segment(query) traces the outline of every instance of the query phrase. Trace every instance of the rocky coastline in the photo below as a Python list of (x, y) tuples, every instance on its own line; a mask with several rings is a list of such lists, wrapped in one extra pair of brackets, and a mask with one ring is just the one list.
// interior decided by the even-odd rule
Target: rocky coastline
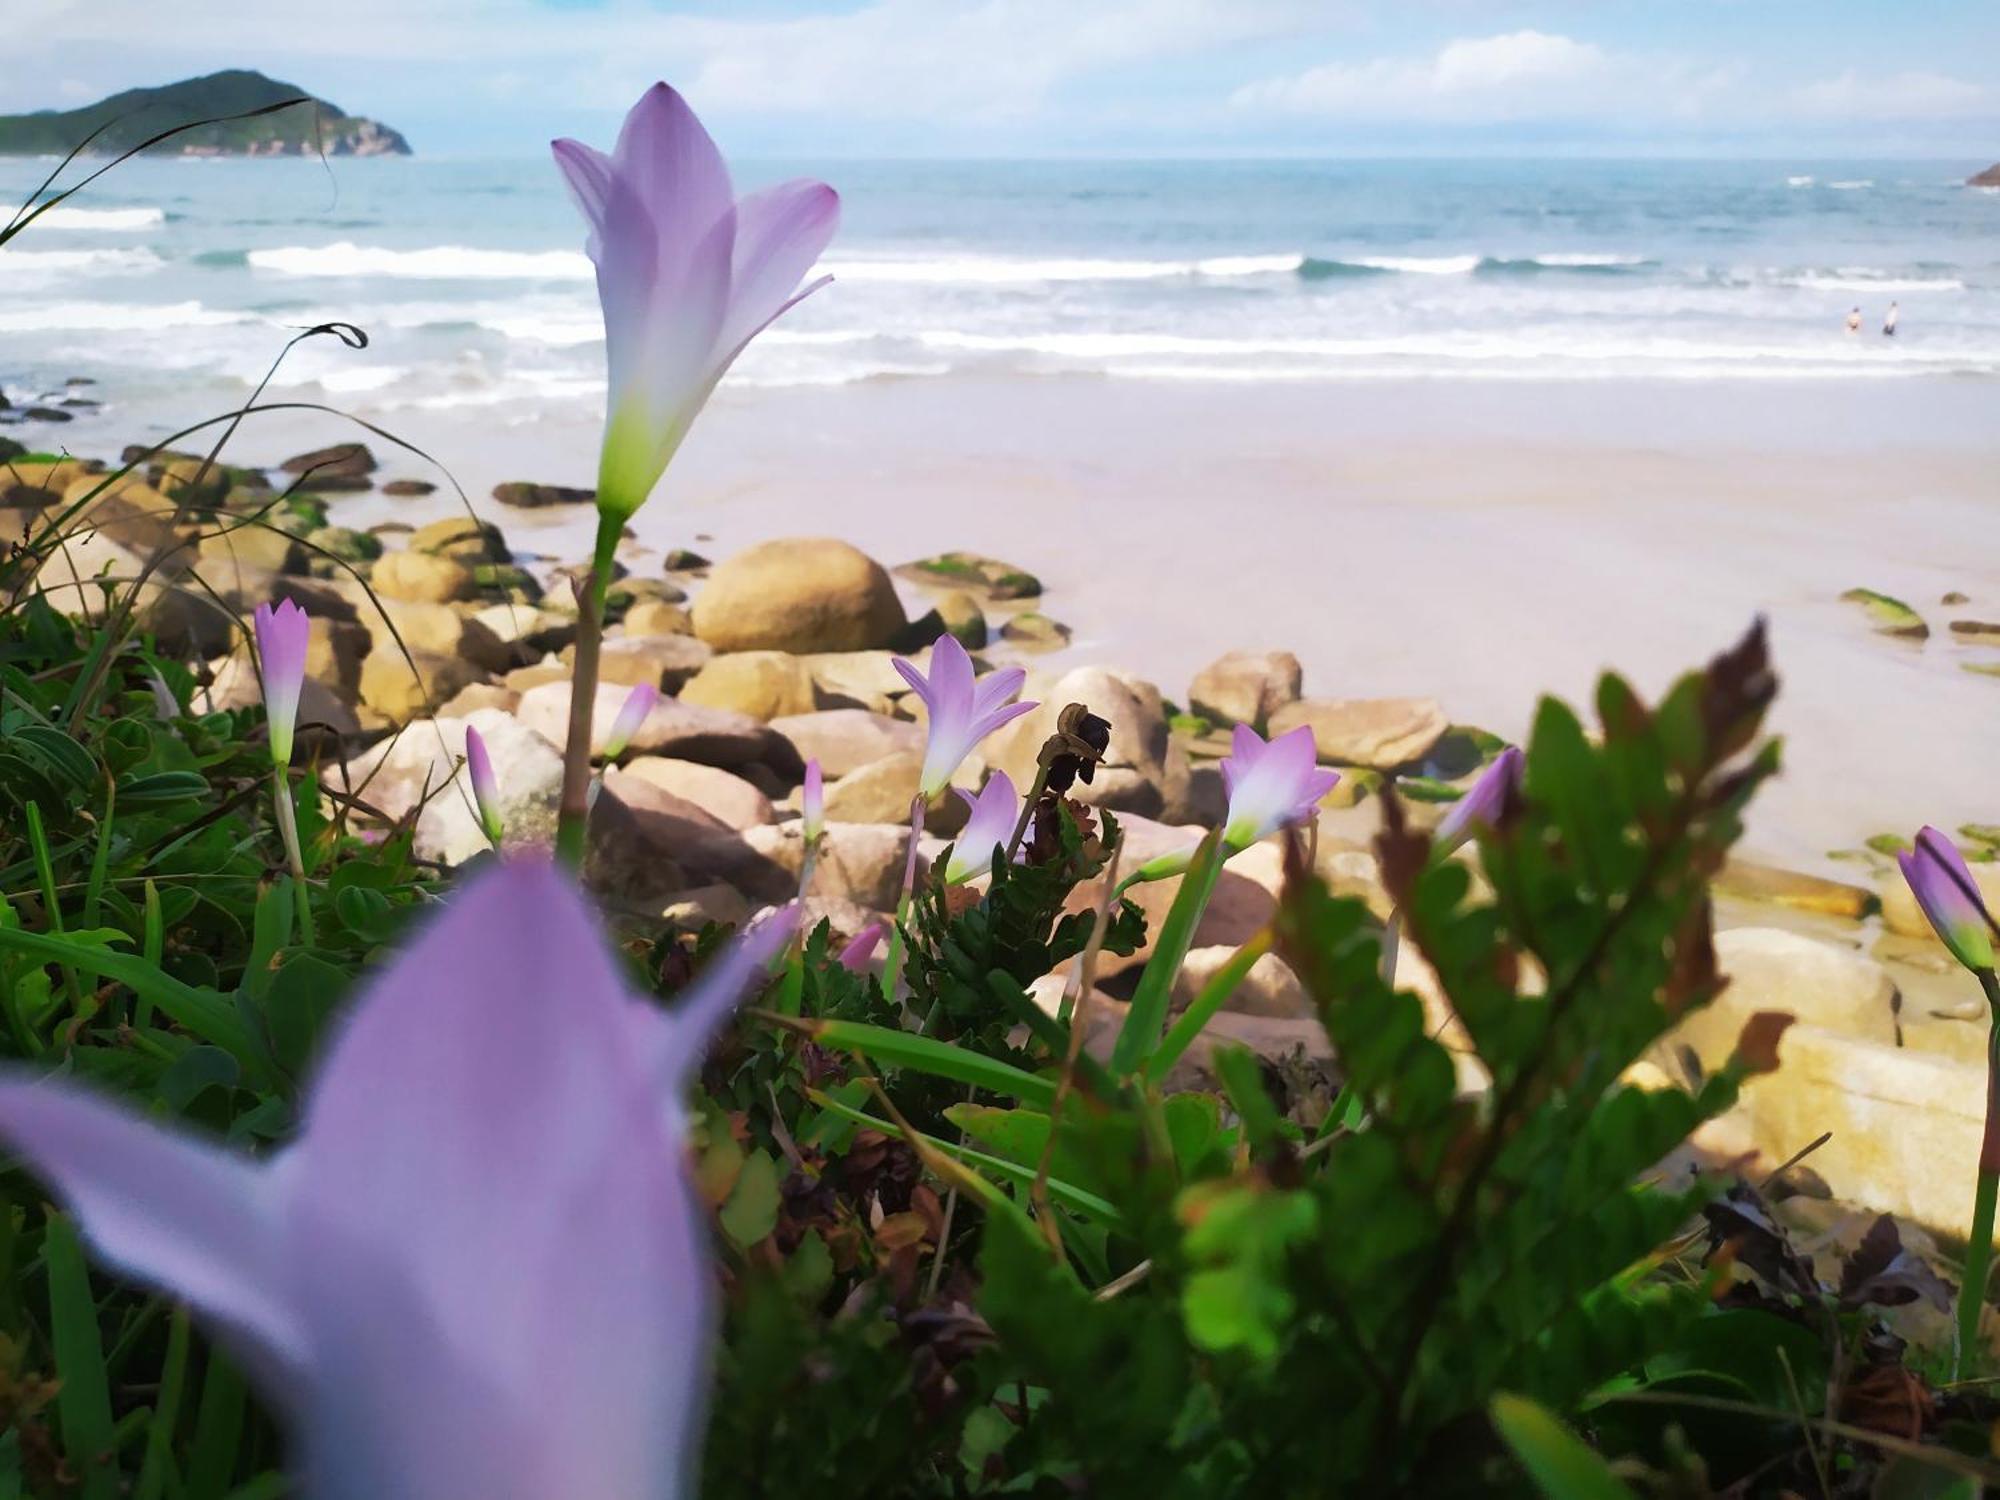
[[(1312, 855), (1323, 878), (1389, 912), (1371, 844), (1387, 787), (1418, 822), (1436, 819), (1501, 745), (1430, 698), (1326, 696), (1284, 649), (1226, 651), (1175, 692), (1111, 666), (1070, 661), (1059, 601), (1046, 600), (1032, 562), (953, 552), (887, 564), (836, 538), (789, 536), (718, 558), (624, 543), (611, 589), (596, 720), (602, 734), (633, 684), (650, 683), (665, 695), (600, 782), (587, 878), (609, 907), (639, 920), (737, 923), (796, 892), (800, 874), (799, 787), (809, 757), (825, 771), (828, 832), (808, 906), (847, 938), (894, 910), (922, 756), (922, 707), (890, 664), (950, 633), (983, 665), (1024, 664), (1038, 709), (993, 737), (956, 780), (969, 793), (995, 768), (1024, 784), (1063, 704), (1081, 701), (1114, 726), (1103, 768), (1078, 800), (1116, 813), (1135, 860), (1180, 847), (1223, 815), (1219, 762), (1236, 722), (1275, 732), (1306, 724), (1342, 779), (1325, 801)], [(362, 827), (410, 826), (419, 856), (452, 867), (483, 856), (487, 845), (461, 773), (467, 726), (477, 728), (494, 762), (510, 842), (546, 843), (554, 836), (576, 619), (571, 571), (514, 550), (502, 525), (470, 515), (357, 530), (337, 522), (344, 495), (426, 495), (428, 481), (386, 473), (366, 445), (341, 443), (261, 470), (127, 448), (122, 480), (102, 460), (0, 452), (0, 522), (15, 536), (94, 495), (71, 543), (46, 562), (35, 582), (63, 609), (95, 607), (102, 578), (132, 580), (161, 556), (137, 602), (141, 622), (197, 671), (211, 709), (248, 708), (260, 690), (239, 622), (258, 602), (290, 597), (313, 617), (301, 730), (315, 745), (329, 810)], [(1851, 882), (1736, 861), (1715, 879), (1719, 963), (1731, 987), (1646, 1068), (1684, 1082), (1720, 1064), (1749, 1013), (1776, 1008), (1797, 1015), (1781, 1067), (1697, 1143), (1714, 1154), (1780, 1161), (1830, 1130), (1813, 1162), (1832, 1192), (1949, 1232), (1964, 1228), (1962, 1162), (1976, 1153), (1984, 1102), (1985, 1028), (1893, 865), (1894, 839), (1882, 834), (1856, 847)], [(1324, 1063), (1325, 1037), (1282, 960), (1264, 957), (1209, 1030), (1252, 1045), (1275, 1068)], [(1268, 921), (1282, 877), (1282, 848), (1270, 841), (1230, 863), (1194, 942), (1177, 1003)], [(589, 504), (590, 491), (526, 481), (498, 486), (493, 511)], [(1456, 1032), (1448, 998), (1407, 950), (1397, 971), (1448, 1041)], [(1113, 1028), (1144, 951), (1099, 970), (1102, 1025)], [(949, 791), (930, 808), (922, 856), (935, 859), (963, 819), (963, 801)], [(1133, 891), (1157, 927), (1177, 884), (1166, 880)], [(2000, 862), (1974, 864), (1991, 901), (2000, 901)], [(1973, 847), (2000, 851), (2000, 828), (1966, 828)], [(1461, 1049), (1463, 1087), (1481, 1087), (1478, 1058)], [(1200, 1083), (1208, 1052), (1194, 1048), (1182, 1081)]]

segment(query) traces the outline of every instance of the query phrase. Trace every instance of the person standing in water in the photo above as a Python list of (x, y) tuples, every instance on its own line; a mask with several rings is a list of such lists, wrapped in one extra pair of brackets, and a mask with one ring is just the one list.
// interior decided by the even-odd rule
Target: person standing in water
[(1892, 301), (1886, 313), (1882, 329), (1883, 336), (1892, 338), (1896, 335), (1899, 316), (1899, 306), (1896, 302)]
[(1846, 331), (1850, 336), (1858, 334), (1862, 324), (1862, 316), (1860, 308), (1856, 306), (1850, 312), (1846, 320)]

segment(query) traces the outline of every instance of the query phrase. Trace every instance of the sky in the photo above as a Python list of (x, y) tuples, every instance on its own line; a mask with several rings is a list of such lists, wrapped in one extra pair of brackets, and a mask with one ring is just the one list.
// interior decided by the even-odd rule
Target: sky
[(625, 106), (658, 77), (679, 86), (733, 152), (777, 156), (1632, 155), (2000, 158), (2000, 3), (1990, 0), (985, 0), (217, 0), (0, 0), (9, 45), (0, 67), (0, 109), (70, 108), (116, 90), (228, 67), (254, 67), (402, 130), (424, 155), (524, 155), (557, 134), (607, 140)]

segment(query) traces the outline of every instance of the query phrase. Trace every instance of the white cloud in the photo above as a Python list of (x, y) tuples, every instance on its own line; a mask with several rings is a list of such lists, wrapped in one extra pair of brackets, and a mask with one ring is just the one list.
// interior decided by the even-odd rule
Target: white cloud
[(1685, 60), (1615, 52), (1590, 42), (1530, 29), (1503, 34), (1455, 39), (1429, 55), (1327, 63), (1294, 74), (1255, 81), (1234, 91), (1230, 103), (1242, 112), (1389, 122), (1499, 123), (1556, 120), (1685, 117), (1699, 114), (1741, 75), (1736, 66), (1701, 66)]
[(1907, 71), (1884, 75), (1864, 74), (1851, 68), (1839, 75), (1793, 90), (1789, 101), (1795, 112), (1809, 117), (1842, 120), (1900, 121), (1943, 120), (1993, 116), (2000, 111), (2000, 98), (1991, 89), (1935, 72)]

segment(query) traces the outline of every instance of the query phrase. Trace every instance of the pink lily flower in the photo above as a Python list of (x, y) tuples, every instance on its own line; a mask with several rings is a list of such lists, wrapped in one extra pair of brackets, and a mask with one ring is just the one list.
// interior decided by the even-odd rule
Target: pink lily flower
[(305, 673), (311, 620), (296, 603), (287, 598), (276, 605), (260, 604), (254, 612), (253, 622), (267, 716), (268, 738), (274, 764), (283, 767), (291, 762), (298, 710)]
[(1303, 725), (1268, 742), (1247, 726), (1237, 724), (1232, 735), (1232, 754), (1221, 761), (1220, 770), (1230, 797), (1222, 841), (1233, 851), (1245, 849), (1282, 827), (1294, 825), (1314, 817), (1320, 799), (1341, 779), (1336, 771), (1318, 769), (1315, 742), (1311, 729)]
[(975, 685), (973, 665), (963, 645), (949, 635), (941, 635), (933, 646), (928, 677), (901, 657), (892, 664), (926, 706), (929, 722), (926, 754), (920, 776), (920, 791), (925, 800), (941, 793), (965, 758), (987, 735), (1038, 706), (1035, 702), (1010, 703), (1025, 683), (1026, 671), (1017, 667), (995, 672)]
[(838, 964), (852, 973), (865, 973), (869, 970), (874, 954), (887, 932), (888, 923), (880, 918), (865, 925), (842, 949), (837, 957)]
[(1021, 798), (1005, 771), (994, 770), (977, 797), (958, 788), (953, 789), (969, 808), (968, 820), (956, 838), (945, 868), (945, 882), (956, 884), (992, 871), (995, 852), (1008, 846), (1020, 816)]
[(466, 725), (466, 765), (482, 829), (495, 850), (501, 846), (504, 824), (500, 809), (500, 791), (483, 738), (475, 727)]
[(1510, 796), (1518, 793), (1525, 775), (1525, 756), (1518, 746), (1507, 746), (1464, 794), (1443, 816), (1434, 831), (1432, 843), (1434, 852), (1441, 856), (1454, 850), (1471, 838), (1479, 828), (1493, 828), (1500, 811)]
[(708, 1037), (790, 936), (790, 910), (719, 956), (680, 1003), (667, 1012), (631, 994), (589, 908), (551, 865), (520, 860), (475, 877), (351, 1010), (316, 1072), (297, 1139), (264, 1161), (141, 1117), (70, 1081), (0, 1080), (0, 1134), (67, 1203), (99, 1257), (120, 1272), (193, 1305), (242, 1356), (289, 1429), (300, 1490), (315, 1500), (545, 1500), (558, 1494), (626, 1500), (689, 1495), (702, 1444), (714, 1297), (707, 1216), (685, 1175), (686, 1141), (676, 1096), (698, 1068)]
[(558, 166), (588, 225), (587, 253), (595, 263), (606, 330), (608, 373), (607, 424), (600, 465), (598, 505), (610, 535), (647, 499), (720, 378), (756, 334), (830, 277), (800, 285), (837, 230), (839, 195), (823, 183), (802, 178), (738, 198), (716, 145), (679, 93), (661, 82), (647, 91), (629, 112), (610, 155), (565, 138), (551, 145)]
[(661, 699), (660, 690), (650, 682), (641, 682), (631, 689), (612, 724), (601, 755), (607, 763), (615, 760), (622, 754)]
[(816, 845), (825, 832), (823, 773), (816, 757), (806, 761), (801, 797), (802, 818), (801, 827), (802, 837), (808, 846)]
[(1927, 826), (1916, 837), (1914, 850), (1898, 854), (1900, 868), (1919, 905), (1944, 945), (1968, 970), (1978, 973), (1995, 969), (1995, 951), (1991, 921), (1981, 898), (1980, 890), (1957, 847), (1941, 830)]
[[(1303, 725), (1266, 743), (1252, 728), (1238, 724), (1232, 732), (1232, 752), (1219, 765), (1229, 796), (1221, 843), (1224, 860), (1241, 852), (1281, 828), (1304, 822), (1315, 816), (1318, 802), (1340, 779), (1338, 772), (1318, 769), (1315, 741), (1310, 728)], [(1144, 862), (1121, 884), (1128, 885), (1168, 878), (1183, 873), (1191, 866), (1197, 845)]]

